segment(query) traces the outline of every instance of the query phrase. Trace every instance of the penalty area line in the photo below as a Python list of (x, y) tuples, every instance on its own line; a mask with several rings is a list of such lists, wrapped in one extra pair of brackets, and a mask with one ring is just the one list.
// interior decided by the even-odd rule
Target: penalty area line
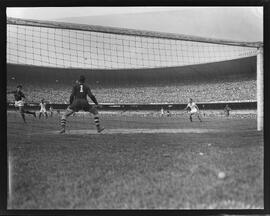
[[(167, 134), (186, 133), (213, 133), (220, 132), (220, 130), (214, 129), (208, 129), (196, 128), (184, 129), (174, 128), (176, 129), (161, 128), (157, 129), (139, 128), (132, 128), (128, 129), (118, 128), (116, 129), (106, 129), (100, 133), (99, 132), (98, 134), (96, 130), (91, 129), (85, 130), (87, 129), (79, 130), (80, 129), (74, 130), (66, 130), (65, 134), (74, 135), (82, 135), (89, 134), (93, 135), (108, 134), (160, 134), (164, 133)], [(64, 135), (59, 133), (59, 131), (45, 131), (41, 133), (33, 133), (32, 135), (44, 134), (49, 135), (49, 134), (54, 135), (58, 134), (61, 135)]]

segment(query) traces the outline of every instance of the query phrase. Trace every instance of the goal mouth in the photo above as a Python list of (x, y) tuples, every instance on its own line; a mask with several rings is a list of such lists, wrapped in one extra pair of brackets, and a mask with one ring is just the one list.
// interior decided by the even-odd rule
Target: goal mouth
[[(221, 131), (222, 130), (212, 129), (192, 128), (189, 129), (185, 128), (170, 128), (172, 129), (164, 128), (154, 129), (142, 128), (126, 129), (120, 128), (116, 128), (118, 129), (106, 129), (100, 133), (97, 132), (97, 130), (91, 129), (84, 129), (70, 130), (66, 130), (65, 134), (70, 135), (92, 135), (113, 134), (166, 134), (187, 133), (194, 133), (198, 134), (205, 133), (216, 133)], [(59, 131), (44, 131), (42, 134), (51, 135), (57, 135), (57, 134), (61, 135), (63, 134), (59, 134)], [(35, 133), (31, 135), (37, 135), (41, 134), (42, 133)]]
[[(263, 128), (263, 42), (245, 42), (206, 38), (176, 34), (117, 28), (67, 23), (51, 21), (31, 20), (13, 18), (7, 17), (7, 63), (17, 65), (36, 66), (44, 68), (73, 69), (99, 70), (112, 71), (123, 71), (136, 69), (135, 81), (143, 73), (153, 83), (157, 83), (158, 80), (163, 79), (157, 74), (152, 75), (143, 71), (145, 70), (165, 68), (169, 69), (181, 67), (191, 67), (191, 71), (198, 71), (203, 75), (208, 69), (202, 70), (196, 68), (214, 63), (219, 65), (219, 68), (225, 68), (224, 72), (231, 71), (231, 68), (238, 70), (243, 67), (222, 67), (223, 62), (239, 60), (255, 57), (257, 58), (256, 67), (246, 65), (251, 72), (256, 70), (257, 76), (257, 120), (258, 124), (257, 128), (260, 132)], [(221, 70), (211, 69), (219, 72), (218, 76), (224, 76)], [(125, 73), (117, 76), (121, 77), (128, 77), (129, 73)], [(170, 74), (164, 73), (163, 77), (171, 77)], [(177, 80), (175, 74), (173, 80)], [(59, 83), (58, 78), (54, 82)], [(179, 76), (178, 80), (182, 79), (180, 75)], [(95, 83), (99, 83), (98, 78)]]

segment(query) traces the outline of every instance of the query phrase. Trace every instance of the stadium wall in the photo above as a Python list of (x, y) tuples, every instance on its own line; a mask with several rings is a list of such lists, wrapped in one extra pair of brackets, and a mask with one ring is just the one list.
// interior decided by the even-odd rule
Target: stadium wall
[(256, 56), (245, 58), (220, 62), (187, 66), (166, 68), (144, 69), (130, 69), (108, 70), (73, 69), (53, 68), (23, 65), (7, 64), (7, 82), (8, 86), (12, 82), (24, 84), (28, 83), (42, 85), (48, 85), (52, 83), (66, 84), (70, 85), (82, 74), (86, 76), (88, 83), (93, 86), (99, 85), (102, 86), (143, 85), (172, 84), (188, 82), (193, 83), (200, 82), (231, 81), (239, 80), (256, 79)]
[[(140, 110), (159, 110), (162, 108), (169, 110), (183, 110), (186, 106), (186, 104), (100, 104), (103, 106), (98, 110), (106, 110), (111, 111), (115, 110), (116, 111), (120, 110), (124, 111), (135, 110), (139, 111)], [(234, 110), (256, 110), (257, 108), (257, 102), (255, 101), (240, 101), (238, 102), (223, 102), (201, 103), (197, 103), (199, 109), (206, 110), (220, 110), (224, 109), (225, 105), (227, 104)], [(61, 110), (66, 109), (68, 105), (66, 104), (47, 104), (46, 108), (49, 109), (50, 105), (54, 110)], [(39, 104), (37, 103), (30, 103), (32, 104), (27, 104), (27, 108), (30, 109), (35, 110), (39, 110), (40, 108)], [(14, 103), (10, 103), (6, 105), (8, 110), (15, 110)]]

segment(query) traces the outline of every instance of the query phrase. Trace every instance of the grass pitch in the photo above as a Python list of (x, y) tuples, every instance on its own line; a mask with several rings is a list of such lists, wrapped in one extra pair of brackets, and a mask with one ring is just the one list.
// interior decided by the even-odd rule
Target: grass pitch
[[(196, 118), (192, 124), (185, 115), (174, 115), (170, 117), (161, 117), (154, 115), (101, 114), (101, 124), (107, 128), (103, 135), (95, 133), (94, 121), (92, 116), (77, 114), (68, 119), (67, 128), (67, 134), (58, 134), (54, 132), (59, 130), (59, 120), (60, 116), (56, 115), (52, 118), (39, 120), (27, 115), (28, 124), (24, 124), (18, 113), (8, 112), (7, 134), (10, 177), (8, 209), (230, 209), (263, 208), (263, 133), (256, 131), (256, 117), (243, 118), (205, 117), (201, 124)], [(220, 172), (226, 173), (224, 178), (217, 177)], [(122, 128), (126, 133), (120, 133)]]

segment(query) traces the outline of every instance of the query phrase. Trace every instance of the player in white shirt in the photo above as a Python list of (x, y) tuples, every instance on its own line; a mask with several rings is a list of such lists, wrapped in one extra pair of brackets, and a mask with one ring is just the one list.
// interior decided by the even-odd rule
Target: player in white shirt
[(202, 121), (202, 120), (200, 116), (200, 112), (198, 107), (194, 101), (193, 103), (193, 101), (190, 97), (189, 102), (186, 107), (185, 110), (188, 110), (190, 120), (192, 123), (192, 115), (196, 115), (200, 121), (201, 123)]
[(39, 118), (40, 119), (42, 114), (46, 116), (46, 120), (48, 117), (48, 116), (46, 108), (46, 102), (45, 104), (44, 99), (42, 99), (40, 105), (41, 109), (40, 107)]
[(164, 114), (164, 110), (162, 106), (160, 113), (161, 116), (165, 115)]

